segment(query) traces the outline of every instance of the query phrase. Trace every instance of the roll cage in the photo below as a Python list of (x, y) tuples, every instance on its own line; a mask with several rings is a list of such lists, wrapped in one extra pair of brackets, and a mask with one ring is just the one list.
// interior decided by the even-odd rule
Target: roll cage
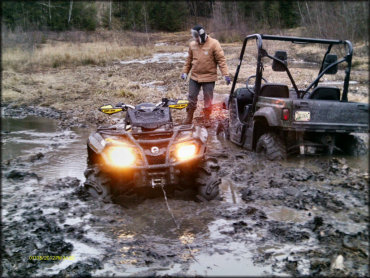
[[(240, 69), (244, 55), (247, 42), (252, 39), (256, 40), (258, 50), (257, 55), (256, 80), (254, 89), (255, 93), (252, 106), (252, 112), (254, 112), (259, 94), (261, 89), (261, 83), (263, 67), (262, 58), (267, 57), (277, 62), (283, 66), (290, 80), (298, 98), (302, 98), (312, 87), (316, 87), (321, 77), (329, 70), (339, 64), (344, 62), (348, 63), (345, 69), (345, 75), (341, 102), (348, 102), (348, 90), (350, 75), (353, 51), (352, 43), (350, 41), (308, 38), (284, 36), (278, 36), (259, 34), (253, 34), (247, 36), (244, 40), (239, 59), (239, 63), (237, 67), (230, 94), (229, 103), (234, 92)], [(304, 44), (309, 43), (324, 44), (329, 45), (323, 59), (321, 65), (318, 75), (314, 81), (304, 90), (299, 90), (291, 74), (287, 65), (281, 60), (273, 56), (269, 55), (267, 51), (263, 47), (263, 40), (270, 40), (285, 41), (295, 43)], [(342, 45), (347, 46), (347, 53), (342, 59), (330, 64), (324, 69), (324, 63), (325, 59), (330, 52), (333, 45)]]

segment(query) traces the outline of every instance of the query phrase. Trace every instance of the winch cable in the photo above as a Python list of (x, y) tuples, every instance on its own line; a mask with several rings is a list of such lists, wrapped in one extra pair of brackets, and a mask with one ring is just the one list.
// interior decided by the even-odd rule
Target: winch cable
[[(175, 223), (177, 231), (180, 232), (180, 226), (176, 220), (172, 211), (169, 205), (165, 190), (163, 184), (161, 187), (164, 197), (167, 208), (170, 213), (171, 216), (174, 223)], [(195, 257), (194, 256), (191, 248), (185, 240), (184, 243), (188, 250), (190, 255), (194, 261), (195, 261), (199, 263)]]

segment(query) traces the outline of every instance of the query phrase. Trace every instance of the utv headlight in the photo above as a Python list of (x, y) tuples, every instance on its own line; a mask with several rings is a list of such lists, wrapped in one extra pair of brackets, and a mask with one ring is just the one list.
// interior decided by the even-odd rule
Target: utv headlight
[(134, 151), (131, 147), (121, 146), (111, 146), (113, 147), (109, 147), (106, 151), (105, 150), (107, 158), (109, 162), (112, 166), (121, 167), (126, 167), (134, 165), (136, 160), (136, 156)]
[(180, 143), (175, 146), (175, 156), (179, 161), (183, 161), (191, 159), (197, 154), (197, 151), (198, 147), (196, 143), (192, 142), (183, 142), (185, 143)]

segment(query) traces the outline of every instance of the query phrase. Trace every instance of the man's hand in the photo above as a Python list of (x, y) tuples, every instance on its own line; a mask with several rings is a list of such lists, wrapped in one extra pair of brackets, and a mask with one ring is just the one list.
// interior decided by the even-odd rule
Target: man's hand
[(187, 74), (186, 73), (182, 73), (181, 75), (181, 79), (186, 80), (187, 76)]
[(231, 82), (231, 80), (229, 76), (225, 76), (225, 80), (227, 85), (229, 85)]

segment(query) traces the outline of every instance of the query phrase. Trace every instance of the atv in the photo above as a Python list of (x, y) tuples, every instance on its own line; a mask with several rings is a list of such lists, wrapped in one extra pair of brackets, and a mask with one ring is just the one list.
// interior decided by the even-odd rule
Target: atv
[(109, 201), (110, 197), (119, 195), (132, 196), (144, 195), (149, 191), (159, 189), (167, 189), (172, 192), (176, 189), (181, 191), (190, 188), (197, 192), (196, 198), (201, 201), (208, 201), (218, 197), (221, 180), (217, 175), (218, 167), (217, 160), (206, 156), (206, 145), (208, 134), (206, 129), (198, 126), (191, 125), (175, 125), (172, 118), (170, 109), (180, 109), (187, 108), (188, 100), (170, 100), (165, 98), (157, 104), (149, 103), (142, 103), (135, 106), (119, 103), (115, 105), (105, 105), (99, 108), (101, 112), (110, 115), (120, 112), (126, 112), (125, 117), (120, 119), (118, 123), (110, 126), (101, 126), (89, 136), (87, 143), (87, 168), (85, 172), (86, 181), (84, 185), (90, 194), (105, 201)]
[[(244, 40), (230, 94), (224, 105), (229, 111), (227, 120), (218, 126), (218, 133), (223, 135), (232, 142), (247, 149), (262, 153), (270, 160), (276, 160), (285, 159), (289, 153), (303, 155), (310, 154), (335, 153), (342, 154), (359, 155), (367, 153), (366, 146), (362, 139), (351, 133), (368, 133), (369, 107), (367, 103), (352, 102), (348, 100), (349, 84), (353, 51), (352, 45), (350, 41), (335, 40), (254, 34), (247, 36)], [(304, 80), (303, 85), (298, 84), (293, 77), (297, 67), (303, 68), (294, 64), (295, 60), (291, 59), (293, 70), (288, 66), (288, 55), (286, 51), (279, 49), (272, 55), (268, 53), (266, 46), (280, 48), (285, 43), (292, 43), (297, 45), (293, 49), (299, 45), (316, 44), (327, 47), (316, 77), (311, 80)], [(257, 47), (256, 67), (255, 74), (246, 78), (242, 87), (236, 88), (239, 74), (247, 44), (252, 41)], [(325, 75), (333, 75), (337, 73), (339, 68), (344, 69), (342, 74), (334, 77), (343, 79), (336, 84), (343, 84), (342, 90), (326, 81)], [(281, 83), (272, 83), (267, 80), (275, 79), (286, 80)], [(346, 53), (343, 58), (337, 59), (342, 53)], [(253, 55), (247, 55), (252, 60)]]

